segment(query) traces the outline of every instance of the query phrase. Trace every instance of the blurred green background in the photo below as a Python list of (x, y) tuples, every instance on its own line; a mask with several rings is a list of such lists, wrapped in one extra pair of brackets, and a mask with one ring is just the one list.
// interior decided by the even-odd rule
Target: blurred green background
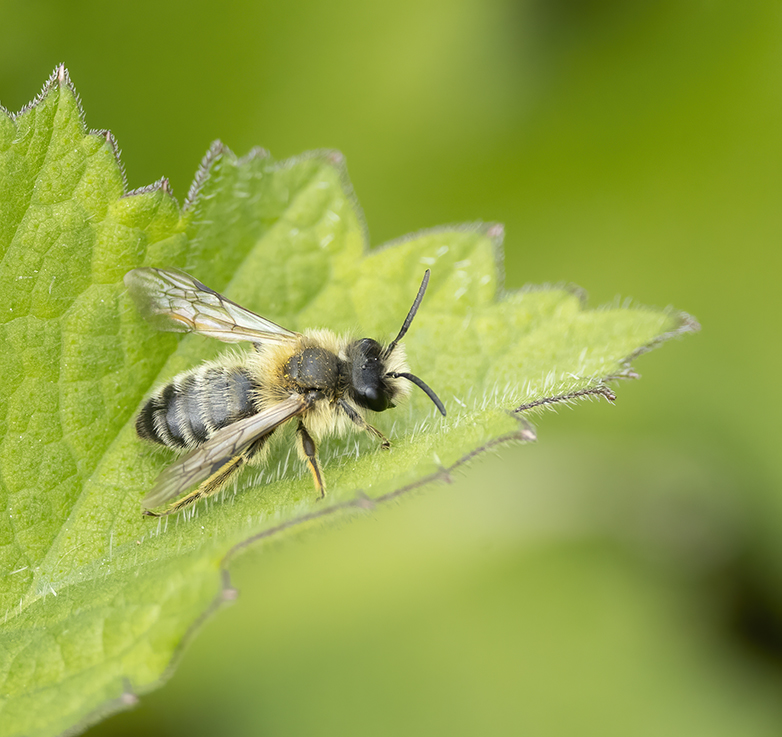
[(343, 150), (375, 245), (428, 226), (481, 219), (506, 223), (506, 286), (565, 281), (583, 285), (593, 307), (620, 297), (688, 310), (702, 322), (703, 332), (639, 359), (643, 380), (619, 385), (617, 406), (594, 402), (538, 418), (538, 445), (505, 449), (476, 463), (456, 481), (362, 520), (256, 549), (232, 565), (239, 601), (205, 625), (164, 687), (88, 732), (92, 735), (779, 735), (782, 731), (782, 488), (780, 349), (782, 194), (782, 9), (779, 2), (566, 0), (404, 0), (390, 4), (345, 0), (276, 3), (245, 0), (119, 3), (0, 0), (0, 102), (12, 111), (29, 101), (58, 62), (65, 62), (84, 103), (89, 127), (112, 129), (122, 149), (129, 189), (168, 176), (181, 202), (209, 142), (219, 137), (240, 155), (260, 144), (279, 159), (321, 146)]

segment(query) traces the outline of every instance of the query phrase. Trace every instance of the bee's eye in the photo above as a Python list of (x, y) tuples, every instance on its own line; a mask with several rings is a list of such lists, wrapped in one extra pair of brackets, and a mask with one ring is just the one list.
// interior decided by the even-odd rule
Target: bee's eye
[(357, 386), (355, 387), (356, 400), (360, 405), (374, 411), (379, 412), (385, 411), (391, 406), (387, 395), (381, 386), (380, 390), (374, 386), (370, 386), (366, 385), (361, 387)]

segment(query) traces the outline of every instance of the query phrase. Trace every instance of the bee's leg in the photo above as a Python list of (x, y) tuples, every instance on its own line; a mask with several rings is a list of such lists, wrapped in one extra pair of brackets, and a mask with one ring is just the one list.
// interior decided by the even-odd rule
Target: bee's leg
[(239, 455), (230, 459), (216, 472), (194, 490), (171, 505), (161, 512), (154, 512), (144, 509), (143, 516), (159, 517), (166, 516), (177, 512), (201, 499), (219, 492), (244, 465), (246, 461), (245, 455)]
[(317, 455), (317, 447), (315, 442), (307, 430), (303, 422), (299, 419), (297, 431), (297, 449), (300, 457), (307, 465), (312, 474), (316, 488), (321, 498), (325, 497), (326, 494), (322, 470)]
[(143, 511), (143, 516), (158, 517), (166, 516), (177, 512), (201, 499), (218, 493), (236, 474), (262, 450), (272, 433), (260, 438), (242, 453), (232, 458), (228, 461), (193, 491), (180, 499), (161, 512)]
[(374, 436), (380, 440), (382, 449), (389, 449), (391, 445), (390, 441), (384, 436), (382, 432), (370, 424), (348, 403), (341, 399), (337, 402), (352, 422), (364, 431)]

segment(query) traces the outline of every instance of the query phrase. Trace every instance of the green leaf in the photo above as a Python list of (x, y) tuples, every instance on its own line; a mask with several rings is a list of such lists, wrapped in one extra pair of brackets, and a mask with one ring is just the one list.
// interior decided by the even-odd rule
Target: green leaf
[[(15, 115), (0, 113), (0, 419), (0, 492), (5, 510), (0, 525), (0, 735), (48, 735), (85, 724), (130, 703), (160, 682), (188, 635), (223, 600), (234, 597), (224, 572), (227, 560), (248, 543), (361, 510), (441, 478), (488, 446), (535, 438), (521, 411), (584, 396), (611, 396), (606, 380), (631, 374), (629, 360), (665, 338), (698, 328), (694, 320), (676, 311), (621, 307), (587, 310), (579, 290), (554, 286), (503, 292), (498, 267), (502, 228), (478, 224), (428, 231), (372, 251), (339, 153), (321, 151), (279, 163), (259, 149), (240, 160), (219, 143), (208, 152), (184, 208), (180, 210), (165, 181), (127, 194), (111, 134), (86, 131), (81, 109), (64, 69), (59, 68), (30, 107)], [(125, 272), (142, 264), (183, 268), (234, 300), (292, 329), (320, 326), (388, 340), (399, 330), (426, 267), (433, 271), (429, 291), (405, 341), (411, 368), (433, 387), (449, 409), (445, 420), (418, 389), (409, 403), (375, 418), (394, 445), (387, 453), (363, 435), (325, 441), (320, 449), (330, 496), (319, 502), (309, 476), (290, 452), (290, 432), (281, 432), (266, 467), (244, 475), (237, 487), (182, 514), (155, 521), (142, 518), (140, 502), (172, 455), (145, 447), (134, 434), (134, 415), (146, 393), (163, 381), (226, 349), (201, 337), (155, 333), (136, 313), (121, 282)]]

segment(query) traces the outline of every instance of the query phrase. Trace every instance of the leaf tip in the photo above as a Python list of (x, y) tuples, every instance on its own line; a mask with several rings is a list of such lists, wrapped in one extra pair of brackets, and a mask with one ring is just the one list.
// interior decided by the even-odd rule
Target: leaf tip
[(220, 597), (224, 602), (228, 602), (236, 600), (239, 594), (238, 590), (233, 586), (230, 579), (230, 575), (227, 569), (223, 568), (222, 571), (222, 587)]
[(501, 241), (504, 239), (505, 231), (505, 226), (501, 223), (493, 223), (495, 224), (490, 224), (487, 230), (487, 236), (495, 240)]
[(130, 191), (125, 193), (122, 197), (131, 197), (154, 192), (160, 191), (174, 200), (173, 190), (168, 179), (165, 177), (160, 177), (162, 178), (153, 183)]
[(267, 158), (271, 155), (268, 150), (260, 146), (253, 146), (248, 153), (244, 159), (250, 160)]
[[(15, 119), (34, 108), (42, 102), (50, 91), (56, 87), (70, 89), (78, 101), (78, 97), (72, 84), (67, 69), (64, 64), (58, 64), (44, 84), (41, 90), (34, 98), (15, 113), (11, 113), (11, 117)], [(81, 119), (83, 123), (83, 112), (79, 101), (78, 105)]]
[(92, 134), (103, 138), (110, 148), (120, 169), (123, 182), (123, 191), (127, 190), (124, 166), (121, 159), (121, 151), (116, 139), (111, 131), (106, 129), (99, 129), (90, 131)]
[(41, 101), (52, 88), (56, 87), (69, 90), (77, 100), (80, 116), (83, 123), (84, 119), (84, 114), (80, 99), (71, 79), (68, 69), (64, 63), (60, 63), (55, 68), (47, 81), (38, 97), (30, 103), (29, 108)]
[(333, 164), (338, 167), (341, 167), (345, 165), (345, 158), (344, 154), (340, 151), (336, 150), (329, 150), (326, 155), (327, 159)]
[[(121, 177), (123, 193), (127, 191), (127, 181), (123, 163), (121, 159), (121, 152), (115, 138), (109, 130), (99, 129), (92, 129), (88, 130), (83, 106), (79, 95), (71, 79), (68, 69), (64, 63), (60, 63), (54, 69), (40, 91), (34, 98), (15, 113), (6, 111), (10, 117), (14, 120), (38, 106), (53, 92), (70, 94), (75, 102), (82, 133), (103, 138), (108, 145), (114, 157)], [(1, 105), (0, 110), (6, 110)]]
[(132, 707), (138, 704), (140, 700), (136, 693), (134, 691), (131, 683), (128, 678), (123, 678), (122, 683), (122, 692), (117, 701), (118, 705), (121, 707)]
[(200, 163), (185, 199), (183, 209), (187, 210), (192, 207), (197, 198), (204, 183), (207, 179), (210, 171), (215, 161), (223, 155), (225, 147), (221, 140), (217, 139), (210, 144), (210, 146)]
[(519, 439), (523, 442), (537, 442), (537, 435), (533, 427), (529, 423), (524, 423), (519, 431)]
[(695, 333), (701, 331), (701, 325), (693, 316), (683, 312), (679, 312), (680, 320), (680, 333), (686, 333), (690, 332)]
[(269, 150), (259, 146), (253, 147), (245, 156), (238, 158), (229, 147), (224, 144), (220, 139), (216, 139), (210, 146), (200, 163), (185, 199), (183, 207), (185, 211), (193, 207), (205, 182), (208, 178), (212, 169), (219, 160), (226, 157), (237, 166), (252, 161), (270, 158)]

